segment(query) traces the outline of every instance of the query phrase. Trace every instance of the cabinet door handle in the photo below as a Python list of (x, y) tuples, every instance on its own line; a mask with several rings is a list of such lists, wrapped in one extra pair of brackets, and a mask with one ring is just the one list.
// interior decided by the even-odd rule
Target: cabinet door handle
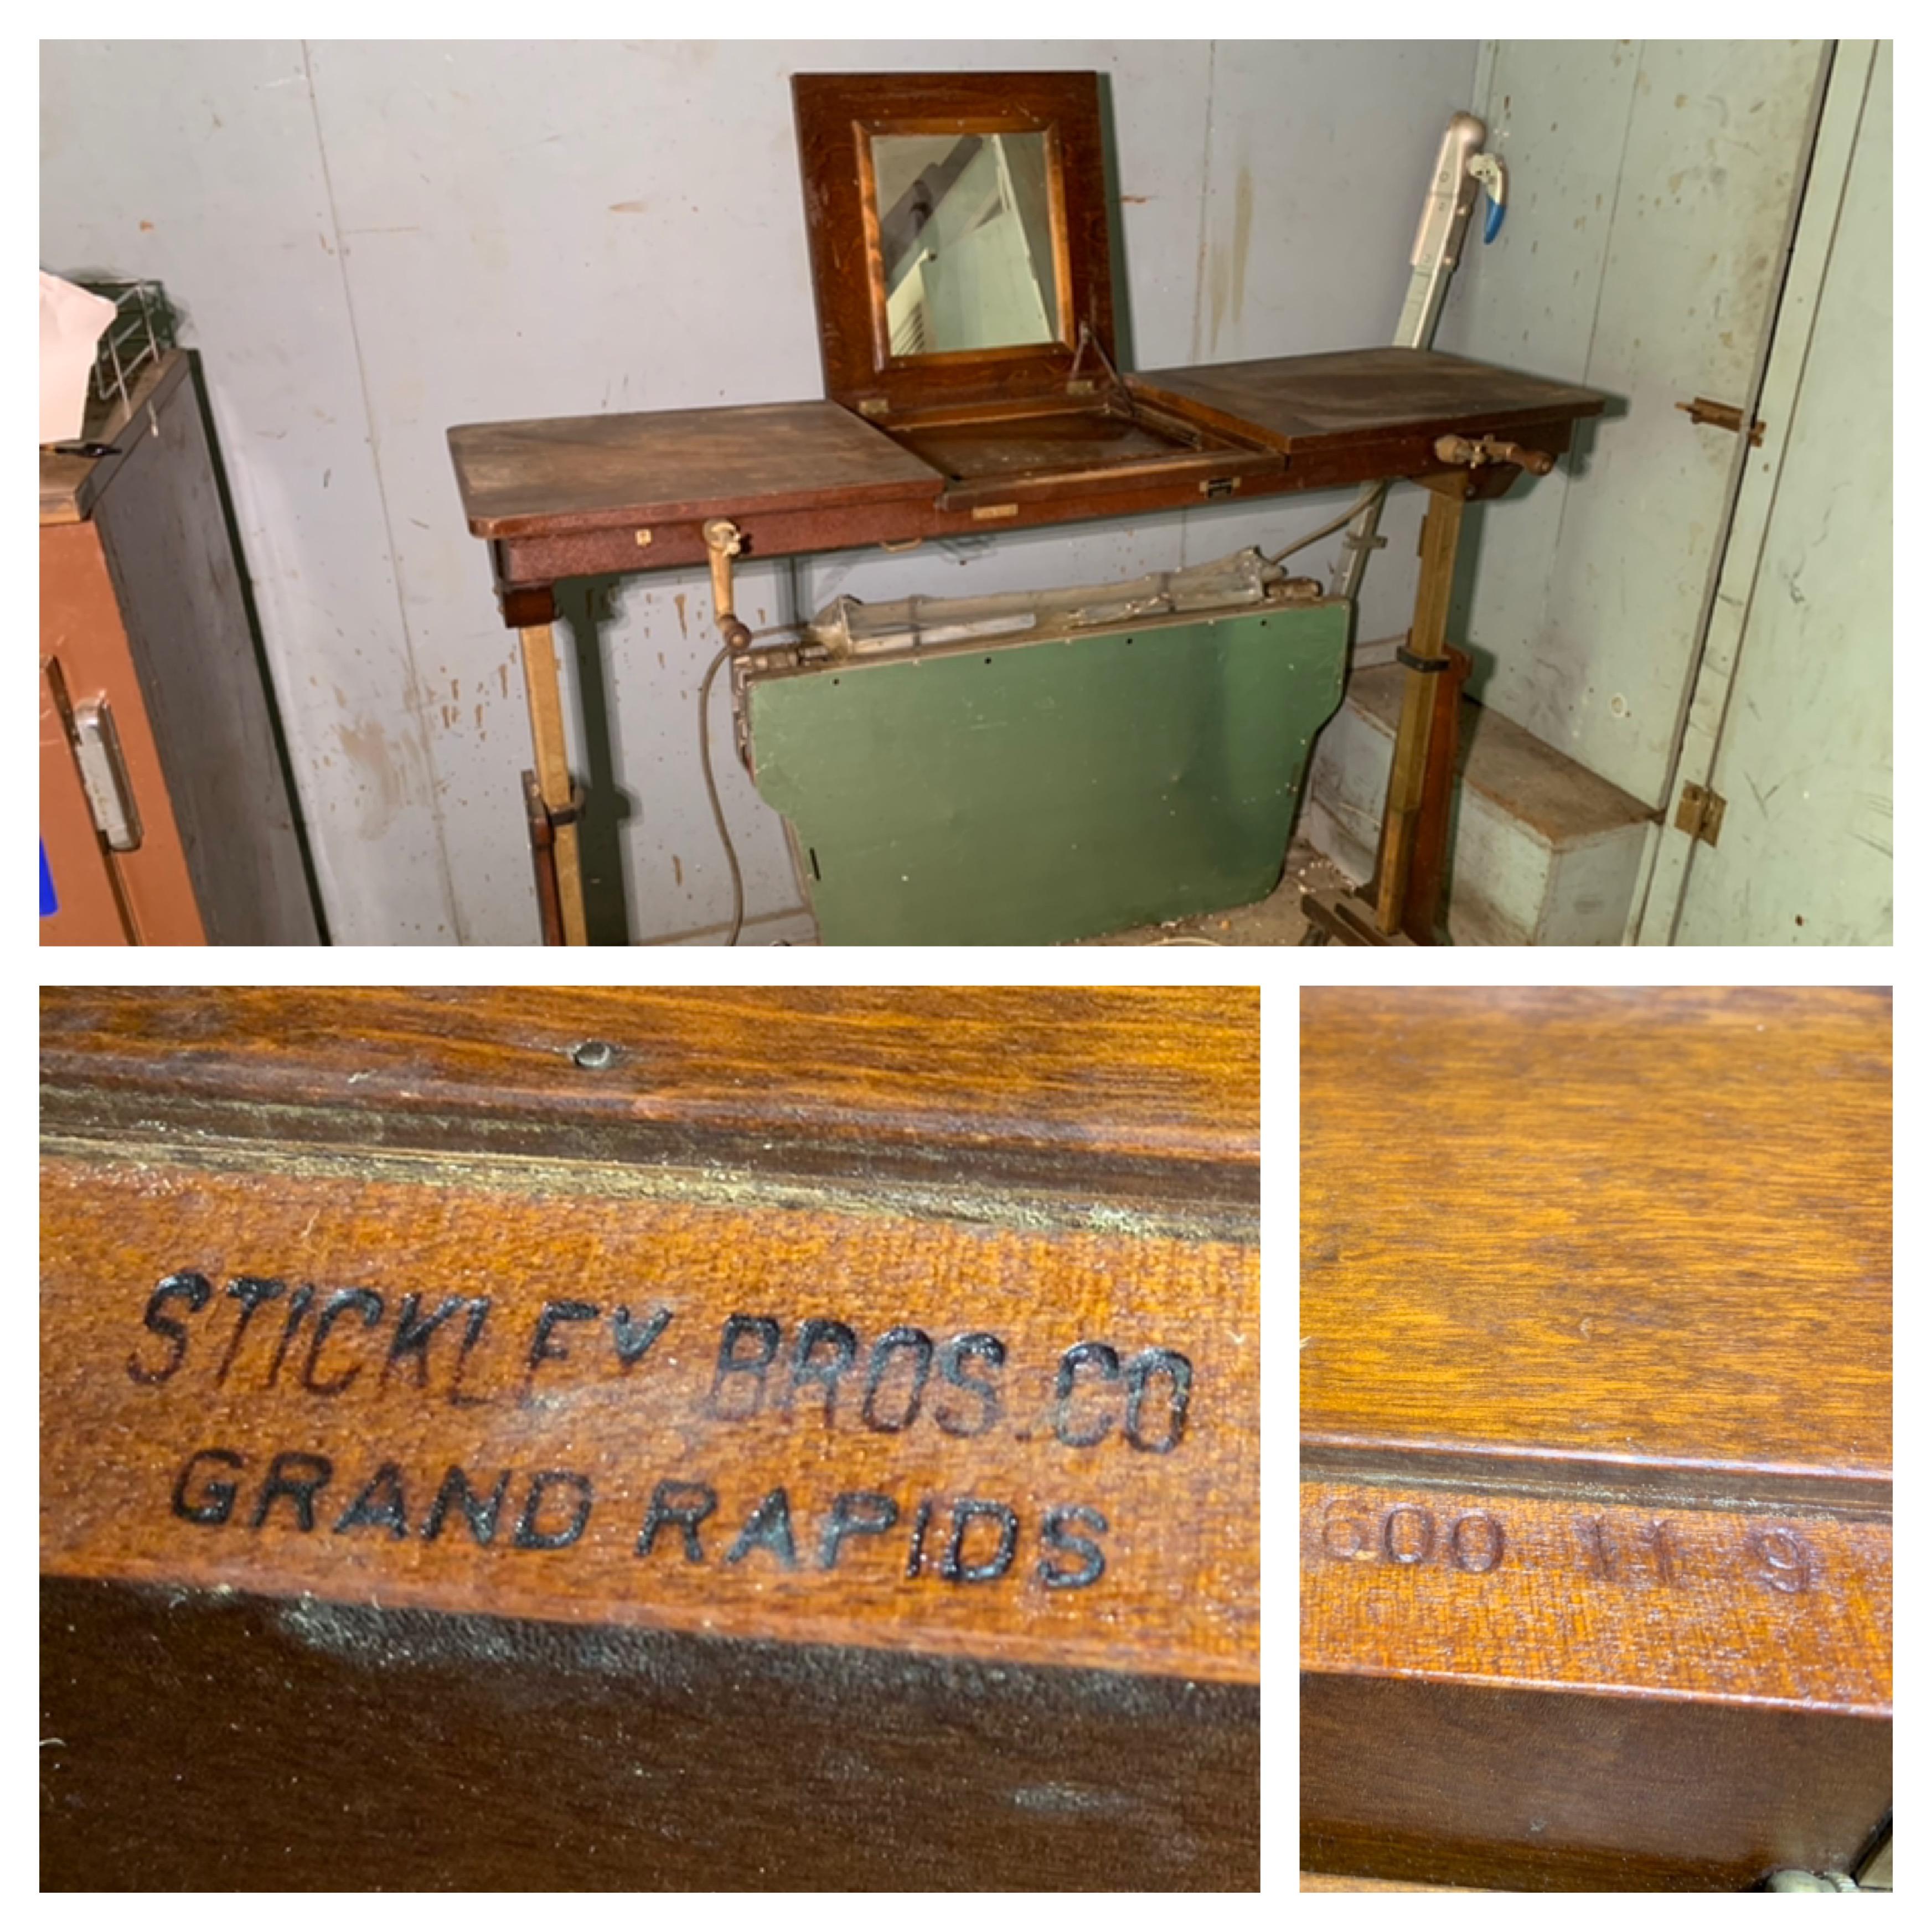
[(111, 850), (125, 852), (139, 848), (142, 836), (140, 814), (129, 781), (110, 704), (104, 698), (76, 705), (73, 712), (74, 736), (79, 770), (96, 825)]

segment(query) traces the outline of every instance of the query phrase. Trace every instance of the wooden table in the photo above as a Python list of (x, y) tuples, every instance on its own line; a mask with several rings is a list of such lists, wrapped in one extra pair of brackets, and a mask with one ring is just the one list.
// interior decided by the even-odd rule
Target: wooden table
[[(1119, 449), (1084, 467), (1064, 452), (1040, 471), (970, 474), (970, 424), (907, 426), (892, 434), (836, 403), (823, 401), (467, 425), (450, 430), (449, 446), (471, 533), (485, 541), (504, 620), (520, 634), (541, 798), (554, 816), (562, 937), (580, 944), (585, 930), (576, 862), (575, 790), (568, 770), (552, 634), (556, 584), (572, 577), (687, 567), (709, 560), (704, 525), (720, 518), (734, 526), (746, 556), (764, 558), (1156, 513), (1227, 498), (1250, 499), (1408, 478), (1432, 490), (1413, 649), (1419, 708), (1398, 759), (1397, 777), (1420, 797), (1433, 662), (1446, 660), (1442, 637), (1462, 503), (1508, 490), (1521, 466), (1497, 460), (1472, 468), (1443, 456), (1442, 439), (1493, 437), (1553, 458), (1568, 451), (1575, 422), (1602, 410), (1601, 394), (1429, 351), (1381, 348), (1130, 375), (1131, 408), (1239, 444), (1216, 459), (1147, 460)], [(1415, 832), (1412, 802), (1396, 843), (1405, 872)]]
[(1856, 1873), (1892, 1802), (1891, 999), (1873, 990), (1307, 989), (1302, 997), (1301, 1498), (1302, 1864), (1326, 1874), (1502, 1888), (1744, 1889), (1775, 1868)]

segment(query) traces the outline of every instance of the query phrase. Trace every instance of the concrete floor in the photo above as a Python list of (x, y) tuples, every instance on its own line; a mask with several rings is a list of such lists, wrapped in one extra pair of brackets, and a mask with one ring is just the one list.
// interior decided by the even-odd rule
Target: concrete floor
[(1169, 944), (1210, 944), (1225, 946), (1300, 945), (1307, 927), (1299, 908), (1302, 893), (1308, 890), (1352, 881), (1308, 845), (1298, 839), (1291, 844), (1282, 882), (1268, 898), (1250, 905), (1194, 916), (1168, 925), (1138, 928), (1076, 944), (1088, 945), (1147, 946)]
[[(1209, 945), (1231, 946), (1300, 945), (1307, 927), (1299, 908), (1304, 890), (1354, 882), (1309, 845), (1298, 838), (1291, 844), (1282, 880), (1270, 896), (1250, 905), (1196, 916), (1165, 925), (1140, 927), (1070, 944), (1086, 946)], [(814, 945), (818, 943), (808, 911), (784, 914), (779, 921), (747, 925), (742, 944)], [(715, 944), (720, 935), (709, 932), (673, 944)]]

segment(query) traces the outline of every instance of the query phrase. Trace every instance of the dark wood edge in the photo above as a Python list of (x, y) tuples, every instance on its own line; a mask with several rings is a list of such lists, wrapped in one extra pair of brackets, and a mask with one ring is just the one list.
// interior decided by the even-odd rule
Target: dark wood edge
[[(737, 516), (747, 508), (742, 493), (736, 495), (699, 496), (608, 510), (557, 514), (492, 517), (464, 511), (470, 534), (488, 539), (619, 529), (629, 533), (667, 521), (700, 522), (713, 516)], [(900, 482), (817, 487), (806, 490), (758, 493), (754, 501), (760, 509), (777, 513), (826, 508), (868, 507), (882, 503), (929, 501), (945, 484), (943, 475), (900, 445), (891, 445), (908, 461), (920, 462), (928, 476)]]
[[(1297, 438), (1269, 430), (1266, 427), (1174, 389), (1164, 388), (1131, 372), (1124, 379), (1136, 398), (1143, 397), (1186, 421), (1222, 434), (1240, 436), (1292, 456), (1330, 448), (1364, 434), (1350, 430), (1321, 432)], [(1372, 433), (1378, 438), (1406, 434), (1426, 434), (1431, 440), (1444, 434), (1480, 434), (1556, 422), (1568, 423), (1601, 414), (1606, 399), (1600, 396), (1592, 401), (1571, 405), (1547, 404), (1419, 418), (1417, 425), (1384, 425)]]
[(238, 1147), (272, 1163), (277, 1148), (502, 1159), (690, 1173), (700, 1191), (737, 1174), (816, 1188), (866, 1184), (882, 1200), (896, 1189), (908, 1211), (932, 1211), (925, 1202), (967, 1219), (983, 1218), (994, 1199), (1034, 1198), (1045, 1220), (1085, 1224), (1096, 1202), (1140, 1203), (1160, 1211), (1169, 1232), (1252, 1241), (1260, 1196), (1258, 1162), (1246, 1157), (1084, 1149), (989, 1129), (965, 1142), (934, 1136), (929, 1122), (887, 1130), (873, 1123), (845, 1128), (830, 1119), (794, 1124), (782, 1138), (754, 1119), (632, 1118), (622, 1101), (596, 1108), (578, 1099), (544, 1104), (527, 1094), (490, 1096), (466, 1102), (447, 1090), (412, 1102), (326, 1106), (224, 1094), (169, 1092), (134, 1082), (120, 1086), (63, 1078), (57, 1070), (42, 1078), (42, 1134), (103, 1159), (121, 1143), (168, 1148), (168, 1160), (226, 1160)]
[(1138, 458), (1130, 462), (1103, 464), (1085, 469), (1050, 469), (963, 480), (945, 489), (938, 501), (942, 512), (1008, 501), (1036, 500), (1075, 488), (1127, 487), (1146, 479), (1175, 485), (1225, 477), (1243, 478), (1280, 471), (1282, 459), (1272, 452), (1246, 447), (1202, 450), (1183, 446), (1168, 455)]
[[(1072, 365), (1082, 321), (1108, 356), (1113, 355), (1112, 270), (1097, 74), (1041, 70), (1006, 74), (794, 74), (792, 85), (816, 310), (827, 396), (852, 404), (863, 395), (882, 395), (894, 411), (954, 392), (1028, 396), (1064, 386)], [(858, 133), (862, 128), (990, 122), (1047, 130), (1059, 163), (1056, 264), (1070, 340), (1040, 346), (1034, 354), (892, 359), (878, 340), (873, 292), (878, 275), (876, 226), (867, 218)]]
[[(1147, 515), (1170, 509), (1203, 507), (1197, 472), (1178, 482), (1164, 475), (1121, 482), (1116, 476), (1072, 498), (1058, 486), (1025, 497), (996, 493), (992, 500), (1015, 504), (1015, 514), (993, 523), (974, 516), (972, 507), (946, 508), (934, 500), (887, 502), (856, 510), (766, 512), (756, 502), (729, 506), (746, 538), (745, 557), (753, 560), (1006, 530)], [(496, 539), (492, 563), (500, 586), (545, 586), (570, 578), (607, 574), (628, 574), (704, 564), (708, 558), (698, 522), (636, 519), (559, 535), (548, 525), (544, 534)], [(1476, 474), (1443, 472), (1427, 436), (1417, 435), (1299, 455), (1286, 464), (1242, 475), (1238, 502), (1386, 481), (1424, 482), (1448, 476), (1471, 498), (1492, 497), (1508, 490), (1520, 472), (1514, 466), (1491, 465)], [(654, 539), (646, 551), (634, 544), (634, 529), (652, 527)], [(1552, 453), (1568, 448), (1569, 424), (1551, 425), (1562, 436)]]
[(1304, 1432), (1300, 1445), (1301, 1479), (1430, 1487), (1474, 1488), (1531, 1496), (1567, 1496), (1584, 1492), (1606, 1502), (1674, 1502), (1698, 1508), (1790, 1508), (1875, 1520), (1890, 1517), (1893, 1486), (1891, 1472), (1636, 1456), (1620, 1459), (1561, 1450), (1462, 1444), (1401, 1444), (1343, 1435)]
[[(1859, 1811), (1859, 1798), (1833, 1774), (1864, 1760), (1876, 1787), (1889, 1764), (1892, 1720), (1888, 1715), (1827, 1707), (1616, 1694), (1570, 1689), (1323, 1671), (1302, 1672), (1300, 1867), (1308, 1870), (1429, 1884), (1527, 1891), (1754, 1890), (1778, 1859), (1757, 1864), (1700, 1852), (1696, 1826), (1673, 1831), (1688, 1806), (1694, 1820), (1708, 1803), (1732, 1806), (1750, 1820), (1790, 1792), (1795, 1741), (1817, 1760), (1816, 1784), (1804, 1796), (1821, 1813)], [(1545, 1843), (1495, 1775), (1500, 1763), (1526, 1768), (1552, 1796), (1604, 1776), (1580, 1753), (1615, 1704), (1616, 1726), (1643, 1733), (1645, 1748), (1624, 1747), (1632, 1766), (1661, 1766), (1664, 1754), (1700, 1769), (1694, 1786), (1670, 1776), (1655, 1777), (1641, 1807), (1662, 1827), (1660, 1843)], [(1334, 1752), (1336, 1738), (1399, 1739), (1402, 1775), (1417, 1790), (1438, 1792), (1431, 1829), (1396, 1823), (1354, 1788), (1359, 1774)], [(1822, 1816), (1817, 1828), (1845, 1846), (1869, 1840), (1868, 1826)], [(1875, 1820), (1889, 1792), (1871, 1805)]]
[(712, 1889), (718, 1890), (1256, 1888), (1260, 1876), (1259, 1689), (1136, 1670), (1130, 1654), (1100, 1670), (433, 1612), (258, 1594), (43, 1579), (40, 1882), (44, 1889)]

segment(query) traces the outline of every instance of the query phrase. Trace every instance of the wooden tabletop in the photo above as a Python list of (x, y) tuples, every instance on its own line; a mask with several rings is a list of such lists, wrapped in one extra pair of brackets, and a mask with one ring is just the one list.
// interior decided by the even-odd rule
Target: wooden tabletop
[[(814, 401), (470, 424), (452, 428), (448, 436), (470, 530), (482, 538), (559, 540), (595, 532), (657, 527), (651, 549), (622, 556), (617, 567), (646, 568), (692, 560), (697, 520), (714, 515), (764, 523), (758, 547), (764, 555), (945, 532), (943, 472), (841, 404)], [(1395, 446), (1424, 434), (1567, 422), (1601, 410), (1599, 394), (1432, 352), (1384, 348), (1155, 372), (1127, 379), (1135, 392), (1235, 440), (1322, 459), (1280, 482), (1293, 488), (1355, 479), (1355, 470), (1378, 477), (1412, 474), (1433, 457)], [(1097, 514), (1108, 474), (1076, 464), (1061, 488), (1028, 506), (1015, 526)], [(1166, 488), (1176, 505), (1197, 499), (1200, 484), (1191, 471), (1163, 486), (1126, 466), (1110, 479), (1120, 487)], [(611, 567), (620, 553), (558, 554), (553, 574)], [(770, 527), (772, 518), (830, 512), (808, 540)], [(1250, 494), (1275, 487), (1270, 478), (1246, 478)], [(963, 509), (953, 522), (974, 527)]]
[(842, 405), (820, 400), (464, 425), (452, 428), (448, 437), (470, 531), (478, 537), (499, 538), (624, 524), (646, 528), (656, 523), (721, 515), (934, 500), (944, 482), (940, 474)]
[(1460, 1456), (1472, 1466), (1517, 1456), (1674, 1468), (1684, 1480), (1888, 1497), (1891, 1465), (1890, 999), (1868, 989), (1309, 989), (1303, 994), (1301, 1426), (1305, 1444)]
[(1302, 1004), (1300, 1637), (1303, 1862), (1327, 1872), (1514, 1888), (1747, 1889), (1773, 1868), (1851, 1870), (1890, 1805), (1892, 1696), (1891, 999), (1884, 988), (1307, 988)]
[(1531, 421), (1569, 420), (1600, 414), (1607, 399), (1598, 392), (1432, 351), (1387, 346), (1138, 373), (1126, 378), (1133, 392), (1232, 433), (1256, 435), (1284, 452), (1402, 433), (1422, 424), (1432, 434), (1496, 431)]

